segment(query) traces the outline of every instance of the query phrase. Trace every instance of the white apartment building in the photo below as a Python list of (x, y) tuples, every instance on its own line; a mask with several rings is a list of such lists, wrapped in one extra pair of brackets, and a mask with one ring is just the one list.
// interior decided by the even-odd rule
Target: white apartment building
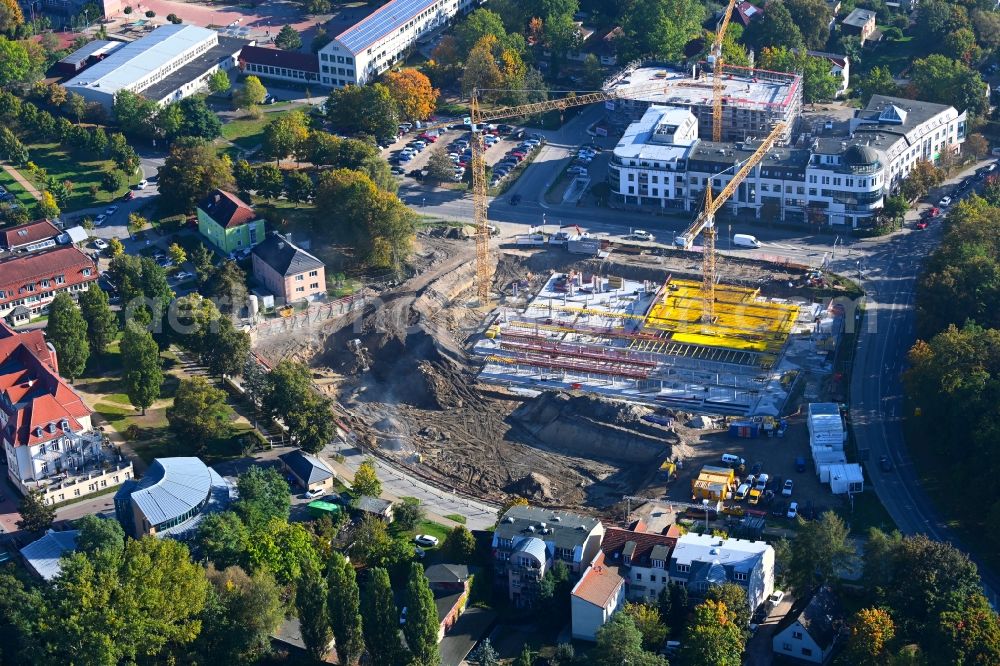
[(775, 553), (773, 547), (764, 542), (720, 537), (712, 535), (687, 534), (678, 538), (669, 561), (669, 580), (687, 586), (690, 597), (702, 599), (710, 587), (727, 583), (734, 583), (746, 589), (749, 608), (752, 613), (774, 590)]
[(320, 81), (324, 86), (339, 87), (350, 85), (362, 85), (373, 80), (401, 58), (421, 38), (449, 23), (454, 17), (467, 13), (480, 4), (480, 0), (391, 0), (371, 14), (341, 33), (319, 51)]
[[(867, 107), (850, 120), (844, 135), (805, 136), (791, 146), (774, 147), (738, 188), (723, 210), (732, 214), (751, 213), (758, 219), (763, 215), (776, 219), (855, 227), (865, 224), (883, 204), (885, 194), (891, 193), (919, 160), (937, 161), (945, 151), (957, 152), (965, 136), (966, 115), (949, 106), (875, 95)], [(633, 208), (680, 208), (692, 212), (700, 207), (709, 178), (716, 192), (724, 186), (760, 144), (756, 141), (717, 143), (697, 139), (697, 119), (686, 109), (653, 105), (637, 123), (630, 125), (614, 150), (607, 174), (615, 205)]]

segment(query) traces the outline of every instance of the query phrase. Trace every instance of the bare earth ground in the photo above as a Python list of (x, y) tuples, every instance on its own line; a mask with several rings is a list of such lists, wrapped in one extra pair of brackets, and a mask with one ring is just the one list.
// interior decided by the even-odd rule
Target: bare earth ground
[[(358, 316), (259, 341), (256, 351), (273, 361), (289, 358), (309, 363), (317, 385), (336, 400), (340, 414), (364, 444), (431, 482), (498, 503), (514, 492), (540, 505), (584, 507), (609, 512), (624, 494), (664, 495), (654, 478), (660, 462), (667, 458), (691, 459), (690, 470), (732, 446), (716, 441), (725, 435), (678, 426), (670, 430), (640, 420), (649, 408), (585, 396), (546, 394), (534, 399), (476, 382), (477, 362), (466, 353), (489, 312), (473, 302), (474, 242), (448, 239), (439, 234), (421, 234), (412, 264), (414, 275), (397, 287), (385, 290)], [(512, 281), (527, 279), (534, 289), (552, 270), (581, 269), (587, 262), (557, 249), (528, 254), (511, 250), (500, 256), (494, 279), (494, 293), (510, 294)], [(662, 281), (668, 274), (694, 276), (700, 269), (699, 261), (688, 256), (615, 256), (606, 267), (608, 273)], [(798, 269), (726, 261), (727, 278), (745, 284), (783, 286), (802, 275)], [(792, 440), (768, 440), (788, 449)], [(736, 450), (755, 445), (736, 440)]]

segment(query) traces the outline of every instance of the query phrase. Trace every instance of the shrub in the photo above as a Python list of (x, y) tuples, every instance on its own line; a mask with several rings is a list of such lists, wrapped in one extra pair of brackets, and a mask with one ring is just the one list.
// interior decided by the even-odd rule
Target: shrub
[(151, 10), (145, 11), (145, 15), (147, 18), (151, 18), (155, 17), (155, 12)]

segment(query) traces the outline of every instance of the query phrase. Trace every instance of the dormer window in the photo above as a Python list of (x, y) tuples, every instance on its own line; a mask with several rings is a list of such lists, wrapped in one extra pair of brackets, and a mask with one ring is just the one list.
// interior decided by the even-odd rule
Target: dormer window
[(43, 432), (42, 428), (40, 426), (36, 426), (34, 430), (34, 434), (37, 438), (42, 436)]

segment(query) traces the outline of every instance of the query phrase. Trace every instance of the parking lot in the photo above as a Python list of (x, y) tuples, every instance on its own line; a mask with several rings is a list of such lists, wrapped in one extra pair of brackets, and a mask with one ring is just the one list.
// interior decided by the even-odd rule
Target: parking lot
[[(383, 150), (383, 154), (393, 166), (393, 172), (402, 178), (420, 180), (416, 175), (426, 169), (432, 153), (438, 150), (446, 150), (455, 167), (454, 182), (461, 182), (466, 176), (471, 159), (471, 134), (467, 129), (432, 130), (429, 136), (418, 129), (413, 129), (400, 135), (395, 143)], [(493, 188), (500, 186), (506, 178), (516, 178), (522, 172), (514, 168), (530, 156), (527, 144), (531, 144), (531, 150), (536, 150), (542, 141), (541, 137), (508, 125), (491, 126), (486, 136), (486, 163), (492, 170), (494, 178), (487, 184)]]
[[(685, 440), (683, 465), (678, 471), (677, 477), (668, 484), (658, 479), (642, 493), (648, 496), (660, 495), (672, 500), (691, 502), (691, 482), (705, 465), (723, 466), (722, 454), (733, 454), (746, 460), (745, 478), (759, 463), (761, 472), (768, 475), (768, 489), (773, 491), (773, 497), (761, 499), (759, 504), (752, 506), (747, 499), (737, 503), (747, 509), (757, 509), (771, 512), (786, 509), (790, 501), (798, 502), (799, 511), (808, 515), (808, 509), (815, 511), (838, 508), (844, 500), (832, 494), (828, 485), (819, 483), (810, 454), (807, 429), (804, 416), (789, 418), (788, 427), (783, 437), (738, 438), (729, 434), (728, 430), (685, 431), (682, 436)], [(793, 481), (791, 497), (782, 497), (782, 485), (787, 478)], [(798, 456), (805, 459), (805, 472), (796, 471), (795, 461)], [(770, 516), (772, 522), (777, 520), (776, 516)]]

